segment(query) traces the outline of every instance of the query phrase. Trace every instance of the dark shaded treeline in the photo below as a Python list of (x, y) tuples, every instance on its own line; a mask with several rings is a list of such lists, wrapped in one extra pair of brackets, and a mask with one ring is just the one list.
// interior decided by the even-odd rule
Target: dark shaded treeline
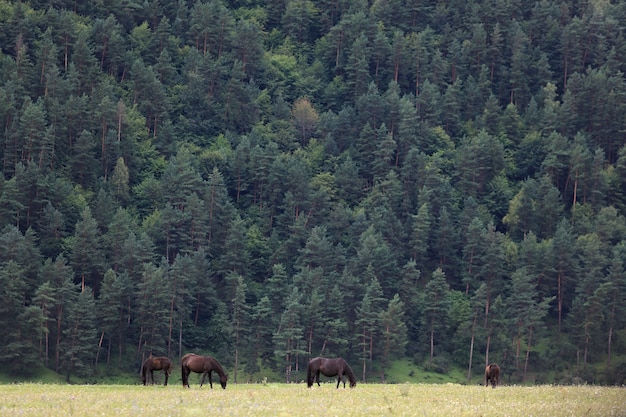
[(0, 180), (0, 362), (11, 368), (17, 358), (70, 375), (89, 376), (104, 362), (128, 369), (151, 352), (176, 358), (190, 349), (214, 352), (232, 371), (235, 383), (264, 367), (300, 380), (311, 356), (341, 356), (357, 366), (360, 379), (381, 379), (392, 360), (405, 357), (440, 373), (459, 366), (471, 374), (494, 359), (510, 380), (623, 383), (626, 375), (624, 301), (626, 293), (625, 150), (626, 101), (624, 24), (626, 7), (622, 2), (502, 1), (498, 2), (324, 1), (99, 1), (83, 5), (73, 2), (0, 2), (0, 101), (2, 176)]

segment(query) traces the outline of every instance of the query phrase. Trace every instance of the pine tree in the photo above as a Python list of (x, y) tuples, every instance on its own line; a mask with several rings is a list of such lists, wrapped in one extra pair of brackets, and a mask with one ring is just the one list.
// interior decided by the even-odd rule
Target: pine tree
[(381, 374), (384, 382), (384, 369), (388, 367), (393, 359), (405, 357), (405, 348), (408, 342), (407, 333), (407, 326), (404, 320), (405, 307), (398, 294), (395, 294), (393, 298), (389, 302), (387, 309), (380, 313), (381, 335), (383, 339), (382, 368)]
[(128, 278), (125, 274), (118, 275), (112, 269), (108, 269), (104, 276), (99, 298), (97, 299), (96, 304), (98, 315), (98, 321), (101, 325), (100, 343), (98, 349), (98, 353), (95, 360), (95, 365), (98, 365), (100, 350), (104, 341), (107, 341), (106, 360), (107, 366), (110, 362), (111, 352), (117, 340), (118, 367), (122, 359), (124, 345), (127, 341), (125, 338), (128, 327), (127, 307), (131, 301), (131, 292), (132, 288), (128, 282)]
[(47, 365), (51, 353), (54, 353), (54, 371), (59, 372), (61, 368), (61, 361), (63, 352), (64, 335), (68, 329), (69, 323), (67, 319), (68, 311), (75, 295), (79, 290), (79, 286), (73, 283), (74, 279), (74, 273), (71, 267), (67, 264), (67, 260), (60, 255), (54, 262), (48, 258), (41, 267), (39, 275), (42, 285), (37, 289), (35, 298), (33, 302), (41, 308), (47, 318), (46, 325), (47, 335), (44, 356)]
[(448, 333), (448, 319), (447, 315), (450, 305), (448, 294), (449, 290), (449, 286), (446, 280), (446, 276), (442, 269), (438, 268), (432, 275), (431, 279), (424, 288), (422, 312), (423, 312), (422, 321), (422, 326), (428, 331), (429, 351), (429, 366), (433, 367), (433, 360), (435, 356), (435, 346), (440, 344), (443, 339), (443, 335)]
[(154, 352), (165, 352), (171, 343), (170, 324), (171, 312), (170, 308), (173, 298), (172, 289), (168, 282), (168, 275), (169, 271), (167, 267), (158, 267), (152, 264), (144, 264), (141, 282), (137, 284), (137, 318), (140, 329), (137, 350), (146, 354)]
[(384, 298), (380, 285), (375, 275), (373, 270), (370, 265), (366, 271), (365, 278), (370, 280), (365, 293), (360, 303), (356, 308), (357, 319), (355, 325), (359, 342), (359, 358), (362, 363), (362, 380), (366, 382), (368, 365), (372, 367), (375, 351), (378, 358), (378, 351), (379, 345), (374, 342), (378, 340), (379, 322), (379, 312), (381, 311)]
[(298, 288), (294, 286), (284, 302), (286, 306), (281, 316), (278, 329), (274, 331), (273, 337), (274, 345), (274, 354), (278, 362), (285, 371), (286, 382), (289, 383), (293, 380), (298, 380), (297, 374), (299, 370), (299, 356), (306, 353), (303, 338), (303, 328), (300, 320), (302, 309), (301, 304), (302, 296)]
[(241, 357), (247, 357), (246, 347), (251, 343), (249, 338), (250, 320), (250, 308), (246, 301), (246, 295), (247, 287), (241, 275), (237, 275), (233, 278), (236, 280), (234, 296), (231, 301), (231, 311), (232, 333), (234, 349), (234, 369), (233, 382), (237, 383), (238, 373)]
[(96, 325), (96, 305), (93, 293), (87, 285), (78, 293), (74, 293), (70, 298), (67, 311), (67, 320), (68, 326), (63, 333), (64, 337), (64, 343), (62, 343), (64, 363), (63, 367), (65, 371), (67, 381), (69, 382), (71, 374), (75, 374), (84, 378), (93, 374), (95, 359), (97, 353), (98, 339), (98, 335)]
[(82, 288), (88, 285), (98, 291), (101, 283), (102, 272), (105, 266), (105, 262), (102, 250), (102, 238), (96, 222), (92, 215), (90, 207), (85, 207), (81, 213), (81, 220), (76, 223), (75, 233), (71, 242), (71, 264), (81, 283)]

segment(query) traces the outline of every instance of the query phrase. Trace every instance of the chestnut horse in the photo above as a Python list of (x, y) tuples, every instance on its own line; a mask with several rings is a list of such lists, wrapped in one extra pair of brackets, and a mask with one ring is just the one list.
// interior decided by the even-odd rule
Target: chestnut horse
[(190, 353), (183, 356), (181, 360), (182, 380), (183, 386), (189, 387), (188, 379), (190, 372), (202, 373), (202, 378), (199, 386), (202, 387), (205, 377), (208, 375), (211, 388), (212, 388), (212, 372), (216, 372), (218, 374), (221, 386), (225, 390), (227, 383), (227, 376), (222, 367), (215, 358), (208, 356), (202, 356)]
[(164, 386), (167, 386), (168, 378), (171, 373), (172, 367), (172, 362), (169, 358), (165, 357), (157, 357), (149, 356), (144, 362), (142, 366), (141, 375), (143, 386), (147, 384), (148, 377), (148, 373), (149, 373), (152, 384), (154, 384), (154, 371), (163, 370), (165, 377)]
[(486, 366), (485, 373), (485, 386), (489, 386), (489, 381), (491, 381), (492, 388), (495, 388), (497, 384), (498, 386), (499, 381), (500, 371), (500, 367), (496, 364), (490, 364)]
[(337, 387), (335, 388), (339, 388), (340, 383), (343, 379), (343, 384), (345, 389), (345, 380), (341, 377), (347, 376), (350, 382), (350, 388), (356, 387), (356, 378), (352, 370), (345, 360), (342, 358), (329, 359), (320, 357), (316, 357), (309, 362), (307, 369), (307, 384), (309, 388), (316, 382), (320, 387), (320, 373), (328, 377), (338, 376)]

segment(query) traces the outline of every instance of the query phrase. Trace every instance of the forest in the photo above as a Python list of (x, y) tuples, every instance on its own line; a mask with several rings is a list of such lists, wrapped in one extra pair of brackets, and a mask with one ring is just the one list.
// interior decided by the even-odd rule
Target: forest
[(89, 378), (107, 369), (136, 370), (150, 353), (176, 360), (191, 351), (214, 355), (228, 370), (230, 382), (245, 382), (264, 372), (287, 382), (300, 381), (309, 359), (316, 356), (347, 358), (361, 381), (381, 382), (394, 360), (407, 359), (424, 369), (444, 374), (458, 368), (471, 380), (490, 362), (498, 362), (510, 383), (626, 383), (626, 2), (614, 0), (99, 0), (0, 1), (0, 301), (0, 365), (11, 374), (44, 367), (70, 378)]

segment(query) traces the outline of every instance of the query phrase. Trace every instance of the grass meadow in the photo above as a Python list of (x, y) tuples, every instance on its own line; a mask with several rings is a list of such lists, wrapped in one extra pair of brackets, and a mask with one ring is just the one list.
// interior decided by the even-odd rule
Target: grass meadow
[(208, 385), (201, 387), (192, 377), (190, 390), (179, 385), (157, 386), (125, 385), (72, 385), (25, 383), (1, 385), (0, 416), (215, 416), (489, 416), (577, 416), (626, 416), (626, 388), (590, 386), (501, 386), (495, 389), (476, 385), (442, 384), (360, 384), (354, 389), (335, 389), (335, 384), (327, 383), (308, 389), (305, 384), (230, 384), (225, 391), (218, 385), (211, 390)]

